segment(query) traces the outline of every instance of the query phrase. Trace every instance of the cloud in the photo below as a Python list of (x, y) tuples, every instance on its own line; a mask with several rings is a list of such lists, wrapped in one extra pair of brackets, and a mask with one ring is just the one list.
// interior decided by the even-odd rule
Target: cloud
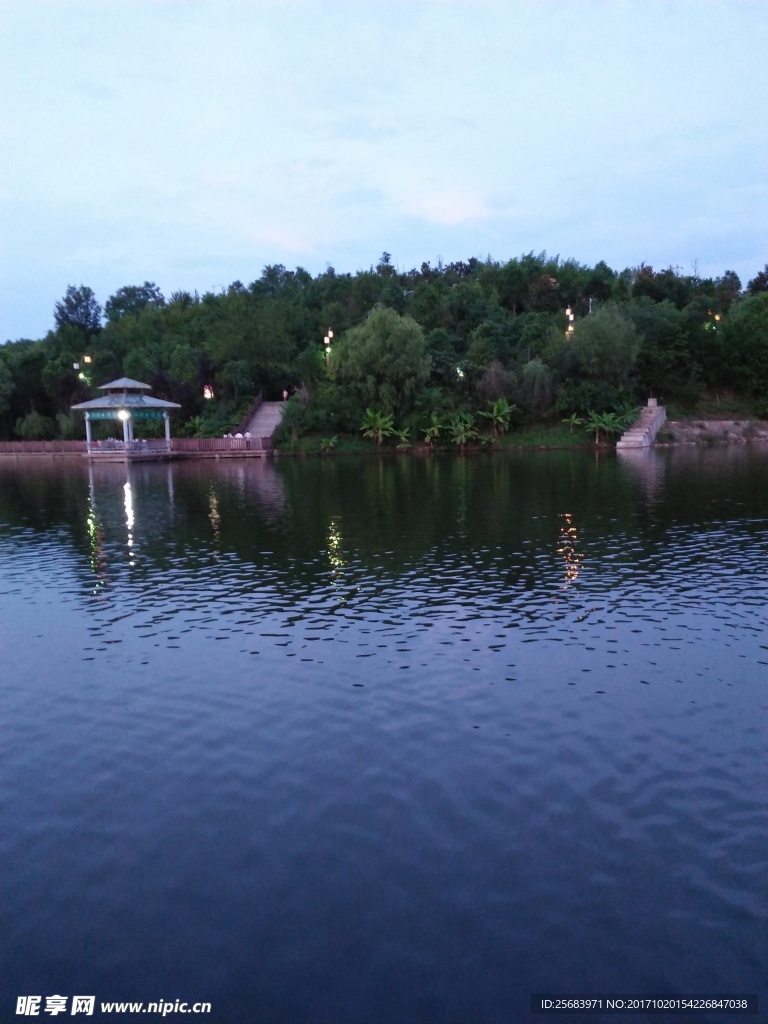
[(396, 203), (402, 211), (410, 215), (441, 226), (455, 226), (479, 221), (491, 216), (493, 212), (484, 199), (469, 189), (458, 187), (448, 187), (418, 191)]

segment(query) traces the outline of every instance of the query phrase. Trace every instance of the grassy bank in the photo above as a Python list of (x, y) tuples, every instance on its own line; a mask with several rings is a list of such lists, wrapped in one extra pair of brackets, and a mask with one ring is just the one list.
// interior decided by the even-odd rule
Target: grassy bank
[(572, 430), (566, 425), (544, 425), (538, 424), (525, 427), (502, 436), (491, 443), (483, 443), (477, 440), (468, 443), (463, 448), (446, 440), (427, 447), (420, 439), (407, 448), (398, 448), (396, 438), (388, 438), (379, 448), (372, 440), (353, 435), (336, 435), (332, 437), (324, 437), (318, 434), (306, 435), (294, 441), (287, 441), (276, 445), (280, 454), (305, 456), (312, 455), (388, 453), (397, 454), (455, 451), (489, 451), (548, 448), (557, 449), (590, 447), (594, 445), (594, 435), (584, 431), (583, 427), (576, 427)]

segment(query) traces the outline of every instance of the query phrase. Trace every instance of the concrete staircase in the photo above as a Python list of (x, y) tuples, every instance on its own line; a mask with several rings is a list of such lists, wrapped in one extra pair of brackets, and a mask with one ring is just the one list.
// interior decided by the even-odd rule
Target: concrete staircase
[(284, 402), (262, 402), (255, 414), (246, 427), (247, 431), (255, 438), (271, 438), (281, 421), (285, 406)]
[(651, 398), (639, 417), (617, 442), (617, 449), (628, 448), (644, 448), (652, 445), (659, 430), (666, 420), (666, 410), (662, 407), (658, 407), (656, 398)]

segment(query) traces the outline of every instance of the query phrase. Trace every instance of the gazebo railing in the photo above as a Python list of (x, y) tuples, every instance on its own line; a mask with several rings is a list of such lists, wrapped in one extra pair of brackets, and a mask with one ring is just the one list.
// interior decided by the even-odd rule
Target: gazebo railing
[(246, 438), (225, 437), (221, 438), (172, 438), (172, 450), (181, 453), (208, 452), (270, 451), (274, 448), (271, 437), (256, 437)]

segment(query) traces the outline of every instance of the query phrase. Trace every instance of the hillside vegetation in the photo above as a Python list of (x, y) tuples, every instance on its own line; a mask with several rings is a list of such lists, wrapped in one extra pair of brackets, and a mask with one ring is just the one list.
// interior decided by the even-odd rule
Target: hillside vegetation
[(474, 438), (496, 439), (511, 430), (547, 424), (582, 428), (592, 415), (615, 425), (649, 395), (693, 413), (699, 404), (726, 401), (757, 415), (768, 415), (768, 266), (744, 287), (732, 270), (713, 280), (683, 275), (675, 268), (657, 270), (645, 265), (617, 272), (602, 262), (593, 267), (532, 252), (504, 263), (478, 259), (399, 272), (385, 252), (375, 267), (350, 275), (330, 269), (315, 277), (304, 270), (269, 265), (250, 286), (237, 281), (219, 293), (162, 295), (154, 283), (122, 287), (101, 306), (88, 286), (70, 286), (53, 310), (53, 327), (43, 339), (11, 341), (0, 348), (0, 438), (83, 437), (82, 416), (70, 414), (70, 406), (96, 395), (95, 387), (123, 375), (151, 384), (154, 396), (181, 403), (173, 432), (195, 436), (218, 435), (232, 428), (259, 391), (269, 400), (292, 395), (282, 429), (286, 444), (317, 436), (331, 448), (340, 435), (360, 435), (361, 428), (383, 417), (387, 427), (375, 440), (406, 446), (415, 440), (449, 439), (462, 446)]

